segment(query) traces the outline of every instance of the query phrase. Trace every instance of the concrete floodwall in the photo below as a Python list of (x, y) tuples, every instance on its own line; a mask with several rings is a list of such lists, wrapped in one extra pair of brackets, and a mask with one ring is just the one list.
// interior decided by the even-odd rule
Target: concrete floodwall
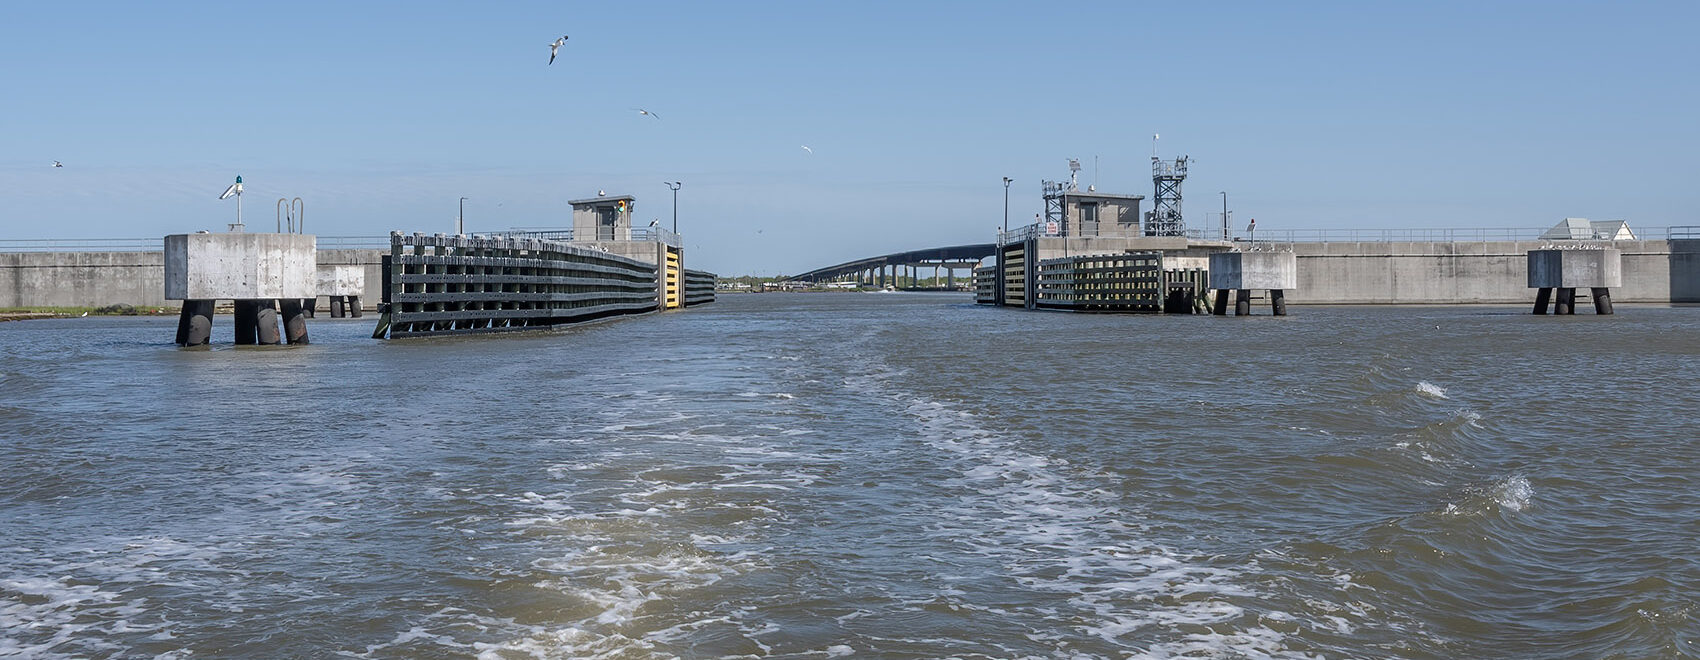
[[(179, 301), (165, 299), (165, 257), (163, 251), (139, 251), (135, 252), (22, 252), (0, 253), (0, 308), (29, 307), (99, 307), (125, 303), (140, 308), (179, 308)], [(373, 309), (381, 297), (381, 258), (388, 250), (372, 249), (333, 249), (316, 251), (317, 264), (358, 265), (366, 271), (363, 306)]]
[[(1533, 299), (1527, 284), (1527, 252), (1554, 246), (1553, 241), (1497, 241), (1493, 242), (1357, 242), (1277, 243), (1272, 249), (1293, 251), (1296, 255), (1299, 283), (1286, 299), (1293, 304), (1401, 304), (1526, 303)], [(163, 252), (36, 252), (0, 253), (0, 307), (95, 307), (121, 303), (142, 307), (178, 307), (178, 302), (164, 300)], [(1611, 246), (1621, 251), (1622, 287), (1612, 293), (1617, 302), (1700, 302), (1700, 239), (1617, 241)], [(366, 274), (362, 302), (371, 309), (382, 297), (382, 249), (322, 249), (317, 252), (317, 264), (362, 265)]]
[[(1528, 251), (1553, 248), (1553, 241), (1492, 241), (1484, 242), (1358, 242), (1276, 243), (1273, 250), (1291, 250), (1297, 256), (1298, 288), (1286, 295), (1293, 304), (1418, 304), (1527, 303), (1534, 295), (1528, 287)], [(1617, 302), (1700, 302), (1700, 241), (1615, 241), (1611, 246), (1621, 252), (1622, 286), (1612, 292)]]
[(98, 307), (119, 304), (148, 308), (177, 308), (179, 303), (164, 298), (164, 251), (142, 252), (32, 252), (0, 253), (0, 308), (27, 307)]

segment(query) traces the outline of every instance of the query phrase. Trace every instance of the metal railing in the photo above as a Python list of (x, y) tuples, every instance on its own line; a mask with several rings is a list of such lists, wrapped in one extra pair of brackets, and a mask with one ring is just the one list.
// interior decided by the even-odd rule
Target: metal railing
[[(609, 231), (606, 236), (587, 237), (582, 240), (625, 240), (645, 242), (652, 241), (662, 242), (672, 247), (680, 247), (682, 243), (680, 235), (659, 226), (651, 227), (632, 227), (623, 231)], [(574, 228), (525, 227), (521, 227), (510, 231), (492, 234), (502, 236), (535, 238), (560, 241), (577, 241)]]
[(110, 252), (133, 251), (142, 252), (163, 251), (163, 237), (149, 238), (93, 239), (10, 239), (0, 240), (0, 252)]
[[(19, 252), (159, 252), (163, 250), (163, 237), (149, 238), (0, 239), (0, 253)], [(387, 250), (390, 246), (390, 236), (316, 236), (317, 249), (370, 249)], [(658, 241), (673, 247), (681, 247), (681, 236), (661, 227), (630, 228), (627, 238), (617, 240)], [(490, 233), (494, 236), (525, 237), (564, 241), (574, 241), (573, 229), (560, 229), (520, 230)]]
[(373, 249), (388, 250), (391, 245), (390, 236), (316, 236), (316, 245), (318, 249)]
[(1548, 228), (1423, 228), (1367, 229), (1342, 228), (1338, 229), (1268, 229), (1252, 232), (1235, 232), (1234, 241), (1281, 242), (1470, 242), (1493, 241), (1536, 241)]
[[(1258, 243), (1325, 242), (1469, 242), (1561, 240), (1541, 238), (1552, 228), (1502, 228), (1465, 227), (1461, 228), (1396, 228), (1374, 229), (1348, 228), (1320, 229), (1265, 229), (1254, 232), (1235, 231), (1232, 241), (1242, 243), (1254, 240)], [(1636, 240), (1700, 239), (1700, 224), (1655, 228), (1631, 228)], [(1045, 232), (1042, 222), (998, 233), (998, 244), (1002, 245), (1052, 235)], [(1218, 240), (1219, 231), (1189, 229), (1184, 233), (1189, 239)]]

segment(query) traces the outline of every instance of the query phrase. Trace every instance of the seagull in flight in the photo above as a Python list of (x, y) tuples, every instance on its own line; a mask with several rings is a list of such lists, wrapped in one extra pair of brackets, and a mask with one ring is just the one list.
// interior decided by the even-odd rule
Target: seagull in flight
[(805, 145), (802, 145), (801, 148), (807, 152), (811, 154), (813, 153), (813, 150), (809, 147)]
[(551, 52), (549, 63), (551, 65), (556, 58), (558, 49), (566, 43), (568, 37), (564, 35), (550, 44)]
[(63, 166), (61, 162), (56, 160), (54, 161), (53, 162), (53, 167), (58, 168), (62, 168)]
[(659, 119), (659, 117), (657, 114), (642, 108), (633, 108), (633, 110), (637, 111), (640, 115), (644, 115)]

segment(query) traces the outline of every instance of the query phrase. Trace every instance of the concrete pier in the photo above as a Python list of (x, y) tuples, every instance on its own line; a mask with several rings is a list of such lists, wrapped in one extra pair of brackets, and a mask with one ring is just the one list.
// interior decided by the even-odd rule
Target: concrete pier
[(1605, 248), (1599, 249), (1531, 250), (1527, 252), (1527, 275), (1528, 287), (1537, 289), (1533, 314), (1546, 315), (1549, 300), (1555, 299), (1554, 315), (1574, 315), (1577, 305), (1577, 288), (1587, 288), (1597, 315), (1613, 315), (1610, 289), (1622, 286), (1622, 258), (1620, 250)]
[[(184, 301), (175, 342), (183, 346), (201, 346), (210, 340), (213, 311), (216, 300), (235, 301), (234, 342), (239, 345), (276, 344), (281, 342), (276, 301), (312, 297), (316, 243), (312, 235), (251, 233), (199, 233), (169, 235), (164, 238), (165, 299)], [(299, 337), (306, 337), (303, 320)]]
[(1286, 316), (1285, 292), (1297, 288), (1298, 281), (1296, 256), (1291, 252), (1220, 252), (1209, 256), (1210, 288), (1216, 290), (1216, 302), (1213, 312), (1217, 315), (1225, 315), (1228, 291), (1236, 292), (1235, 316), (1249, 315), (1251, 311), (1251, 289), (1263, 289), (1269, 291), (1272, 313), (1277, 316)]
[(317, 295), (328, 299), (331, 318), (341, 318), (347, 316), (358, 318), (362, 316), (360, 297), (366, 286), (366, 274), (364, 266), (339, 264), (317, 264), (315, 272), (315, 285)]

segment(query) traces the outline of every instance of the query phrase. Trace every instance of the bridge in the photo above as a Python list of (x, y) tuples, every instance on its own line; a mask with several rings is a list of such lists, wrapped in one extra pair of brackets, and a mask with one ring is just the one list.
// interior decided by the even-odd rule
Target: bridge
[[(970, 287), (972, 282), (972, 269), (983, 259), (995, 254), (996, 244), (987, 243), (913, 250), (866, 258), (817, 269), (783, 279), (792, 281), (823, 282), (851, 282), (879, 287), (896, 286), (905, 280), (909, 285), (901, 288), (931, 288), (958, 289), (956, 270), (966, 269), (968, 277), (964, 280)], [(933, 287), (919, 286), (922, 280), (920, 269), (933, 266)], [(944, 280), (940, 280), (939, 269), (944, 269)]]

